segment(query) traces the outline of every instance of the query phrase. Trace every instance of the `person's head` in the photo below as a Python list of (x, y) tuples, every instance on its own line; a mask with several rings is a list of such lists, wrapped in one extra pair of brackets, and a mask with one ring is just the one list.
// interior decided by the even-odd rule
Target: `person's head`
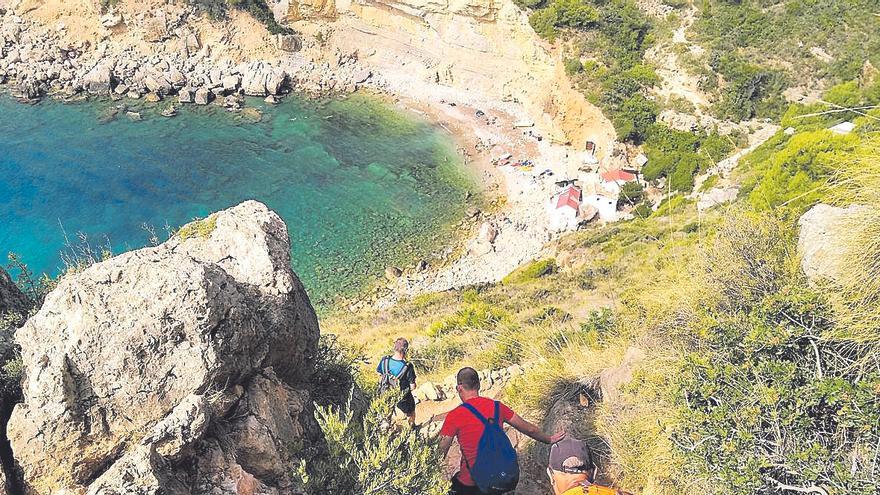
[(480, 380), (478, 372), (470, 367), (465, 367), (458, 371), (456, 378), (456, 389), (460, 397), (464, 398), (479, 395), (480, 387)]
[(409, 343), (407, 339), (401, 337), (395, 340), (393, 348), (395, 353), (403, 356), (407, 355), (409, 347)]
[(555, 494), (560, 495), (570, 489), (586, 481), (592, 482), (595, 472), (595, 468), (589, 447), (583, 441), (570, 437), (568, 437), (551, 446), (549, 465), (547, 471)]

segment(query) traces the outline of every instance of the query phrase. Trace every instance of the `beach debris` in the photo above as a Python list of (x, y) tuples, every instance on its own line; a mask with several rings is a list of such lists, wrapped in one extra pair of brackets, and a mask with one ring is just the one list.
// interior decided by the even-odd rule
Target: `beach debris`
[(485, 116), (486, 115), (483, 111), (478, 109), (477, 111), (476, 109), (475, 115), (477, 118), (481, 118)]

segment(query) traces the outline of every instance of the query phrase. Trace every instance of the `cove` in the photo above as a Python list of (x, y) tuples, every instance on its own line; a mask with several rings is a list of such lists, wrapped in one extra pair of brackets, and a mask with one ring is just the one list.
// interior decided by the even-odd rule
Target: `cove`
[[(15, 252), (37, 273), (58, 274), (63, 267), (60, 255), (66, 244), (79, 244), (80, 232), (94, 249), (109, 246), (114, 254), (148, 245), (150, 236), (143, 226), (151, 226), (162, 241), (175, 227), (248, 199), (258, 199), (279, 213), (288, 224), (292, 245), (292, 264), (317, 305), (328, 305), (337, 295), (352, 295), (391, 264), (411, 262), (448, 241), (451, 225), (464, 216), (467, 193), (475, 190), (475, 180), (464, 169), (451, 140), (427, 122), (368, 96), (354, 96), (320, 102), (291, 96), (275, 107), (253, 99), (246, 103), (263, 115), (257, 123), (246, 114), (232, 114), (218, 107), (182, 107), (177, 117), (167, 118), (158, 115), (168, 104), (149, 105), (107, 101), (70, 104), (53, 101), (28, 106), (0, 97), (0, 253)], [(123, 103), (144, 117), (137, 122), (116, 108)]]

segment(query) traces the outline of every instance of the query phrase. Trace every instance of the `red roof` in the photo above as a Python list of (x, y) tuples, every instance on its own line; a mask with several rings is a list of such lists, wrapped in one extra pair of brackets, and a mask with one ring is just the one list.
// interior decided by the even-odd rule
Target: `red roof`
[(622, 170), (611, 170), (601, 174), (602, 179), (607, 182), (615, 182), (619, 181), (628, 182), (636, 180), (636, 175), (626, 171)]
[(581, 202), (581, 189), (574, 186), (569, 186), (566, 190), (561, 193), (558, 197), (556, 208), (558, 209), (567, 206), (577, 211)]

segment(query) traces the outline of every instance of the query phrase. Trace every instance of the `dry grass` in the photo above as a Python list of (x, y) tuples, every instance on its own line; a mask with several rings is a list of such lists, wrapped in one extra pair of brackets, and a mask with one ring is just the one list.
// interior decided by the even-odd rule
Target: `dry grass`
[(842, 205), (856, 204), (861, 206), (838, 227), (842, 241), (840, 270), (834, 285), (828, 293), (837, 314), (837, 326), (831, 337), (874, 346), (880, 350), (880, 138), (875, 137), (863, 144), (853, 158), (842, 163), (840, 170), (835, 179), (834, 193), (836, 202)]

